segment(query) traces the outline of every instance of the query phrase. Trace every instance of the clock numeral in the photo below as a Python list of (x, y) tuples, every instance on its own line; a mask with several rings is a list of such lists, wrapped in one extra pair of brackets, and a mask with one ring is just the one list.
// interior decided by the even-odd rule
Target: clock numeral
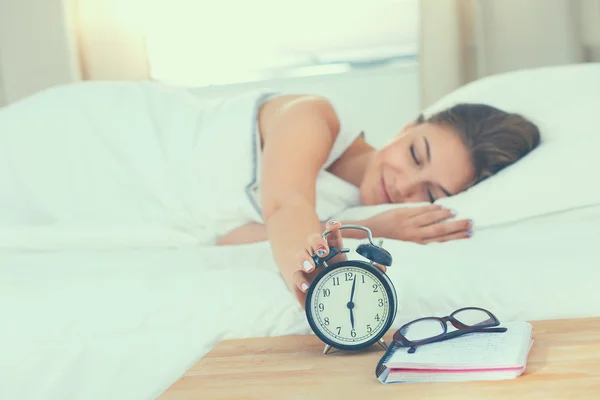
[(380, 319), (379, 314), (376, 314), (375, 319), (376, 321), (380, 321)]
[(372, 329), (369, 323), (366, 328), (368, 333), (371, 333), (372, 331)]
[(379, 307), (381, 307), (385, 304), (384, 303), (383, 299), (379, 298), (381, 299), (378, 299), (378, 303)]
[(337, 331), (338, 336), (341, 332), (341, 327), (336, 327)]
[(328, 317), (325, 317), (324, 319), (324, 323), (327, 327), (330, 323), (330, 321)]
[(329, 297), (330, 295), (330, 289), (326, 288), (327, 289), (323, 289), (323, 297)]
[(323, 303), (319, 303), (318, 308), (320, 312), (324, 311), (324, 305)]
[(353, 273), (351, 272), (346, 272), (345, 275), (345, 280), (347, 281), (351, 281), (353, 277)]
[(378, 292), (378, 288), (377, 284), (373, 284), (373, 292)]
[(366, 276), (362, 275), (362, 283), (365, 283), (365, 277)]
[(351, 330), (351, 335), (352, 337), (356, 337), (356, 333), (354, 329)]
[(340, 277), (334, 277), (332, 278), (333, 282), (333, 286), (337, 286), (340, 285), (339, 278)]

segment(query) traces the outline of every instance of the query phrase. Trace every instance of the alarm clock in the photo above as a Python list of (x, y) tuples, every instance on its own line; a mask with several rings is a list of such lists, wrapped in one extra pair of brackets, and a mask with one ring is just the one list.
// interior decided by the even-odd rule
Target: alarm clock
[[(317, 268), (322, 268), (317, 274), (307, 292), (305, 303), (305, 314), (311, 328), (318, 338), (326, 344), (323, 353), (327, 354), (332, 347), (341, 350), (359, 350), (377, 343), (387, 350), (387, 345), (382, 338), (395, 320), (397, 309), (397, 295), (392, 281), (375, 263), (388, 267), (392, 265), (392, 255), (382, 247), (373, 243), (371, 231), (367, 228), (359, 225), (344, 225), (339, 229), (358, 229), (367, 232), (369, 243), (360, 244), (355, 251), (369, 261), (353, 260), (344, 260), (328, 266), (327, 261), (341, 253), (349, 253), (349, 249), (331, 247), (328, 255), (323, 258), (313, 255), (313, 259)], [(324, 239), (331, 231), (327, 230), (321, 235)]]

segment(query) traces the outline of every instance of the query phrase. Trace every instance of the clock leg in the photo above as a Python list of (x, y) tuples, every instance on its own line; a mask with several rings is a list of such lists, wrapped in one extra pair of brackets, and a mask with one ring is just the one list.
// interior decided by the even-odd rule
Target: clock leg
[(381, 346), (385, 349), (386, 349), (387, 351), (388, 347), (384, 339), (383, 338), (379, 340), (378, 343)]
[(327, 354), (330, 351), (331, 347), (330, 345), (325, 345), (323, 352), (323, 354)]

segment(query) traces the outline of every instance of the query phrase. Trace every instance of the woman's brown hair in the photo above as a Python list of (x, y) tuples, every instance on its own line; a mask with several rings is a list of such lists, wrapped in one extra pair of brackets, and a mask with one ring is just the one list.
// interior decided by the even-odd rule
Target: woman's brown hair
[(540, 133), (538, 127), (520, 114), (508, 113), (487, 104), (458, 104), (450, 108), (434, 114), (427, 118), (422, 115), (417, 119), (417, 123), (426, 123), (437, 124), (449, 127), (459, 135), (465, 144), (470, 150), (475, 173), (473, 185), (480, 182), (519, 160), (537, 147), (540, 142)]

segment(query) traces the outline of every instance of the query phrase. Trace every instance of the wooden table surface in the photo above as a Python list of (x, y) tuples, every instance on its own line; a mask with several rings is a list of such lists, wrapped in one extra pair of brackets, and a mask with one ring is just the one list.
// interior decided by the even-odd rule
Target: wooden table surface
[[(381, 384), (375, 377), (374, 369), (384, 350), (377, 345), (365, 351), (352, 353), (331, 350), (327, 355), (322, 354), (323, 344), (314, 335), (255, 339), (229, 340), (221, 342), (163, 394), (160, 400), (196, 400), (200, 399), (221, 400), (286, 400), (307, 399), (314, 400), (361, 399), (366, 400), (368, 396), (377, 400), (398, 399), (475, 399), (479, 400), (510, 399), (553, 399), (600, 400), (600, 318), (532, 321), (534, 345), (531, 350), (526, 372), (515, 380), (459, 383)], [(389, 343), (391, 330), (385, 339)]]

